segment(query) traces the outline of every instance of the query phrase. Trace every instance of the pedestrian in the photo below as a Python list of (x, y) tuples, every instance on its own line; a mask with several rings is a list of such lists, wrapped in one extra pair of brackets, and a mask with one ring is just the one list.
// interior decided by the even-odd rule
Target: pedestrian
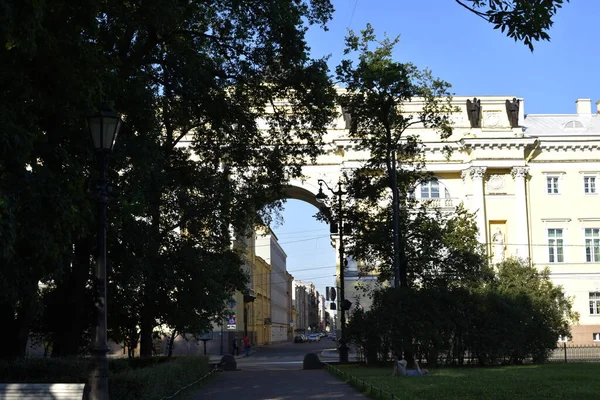
[(248, 336), (246, 335), (243, 340), (243, 344), (245, 352), (245, 356), (248, 357), (250, 354), (250, 340)]
[(233, 348), (232, 355), (237, 356), (235, 355), (239, 356), (239, 352), (238, 339), (237, 335), (236, 335), (233, 340)]

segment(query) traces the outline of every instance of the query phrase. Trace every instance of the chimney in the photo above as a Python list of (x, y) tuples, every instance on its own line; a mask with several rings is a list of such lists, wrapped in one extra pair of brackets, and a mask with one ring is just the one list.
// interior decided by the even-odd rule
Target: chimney
[(576, 110), (577, 114), (582, 115), (591, 115), (591, 99), (581, 99), (581, 98), (576, 100)]
[(600, 100), (596, 102), (597, 110), (597, 114), (599, 114), (600, 116)]

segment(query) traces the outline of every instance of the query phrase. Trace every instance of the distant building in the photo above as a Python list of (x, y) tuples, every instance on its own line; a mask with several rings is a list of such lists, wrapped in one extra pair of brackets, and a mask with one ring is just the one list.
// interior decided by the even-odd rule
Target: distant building
[(287, 256), (279, 244), (277, 238), (273, 232), (268, 228), (261, 232), (257, 232), (256, 241), (256, 255), (265, 260), (271, 267), (270, 297), (271, 299), (271, 315), (267, 321), (271, 326), (271, 342), (280, 342), (288, 340), (289, 333), (288, 332), (290, 324), (289, 319), (289, 311), (288, 289), (289, 281), (288, 274), (286, 270), (286, 260)]

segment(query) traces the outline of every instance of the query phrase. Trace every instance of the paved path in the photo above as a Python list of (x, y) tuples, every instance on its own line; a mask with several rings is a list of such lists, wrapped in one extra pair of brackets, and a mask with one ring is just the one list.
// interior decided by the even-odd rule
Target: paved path
[(353, 388), (337, 379), (324, 370), (264, 370), (256, 371), (248, 370), (225, 372), (220, 373), (215, 379), (193, 395), (194, 400), (214, 399), (225, 400), (291, 400), (314, 399), (368, 399)]

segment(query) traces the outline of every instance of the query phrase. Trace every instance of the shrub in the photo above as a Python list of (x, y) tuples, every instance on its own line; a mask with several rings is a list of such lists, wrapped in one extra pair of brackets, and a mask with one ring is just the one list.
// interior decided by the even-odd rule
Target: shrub
[(111, 376), (109, 383), (111, 400), (124, 400), (143, 399), (147, 400), (160, 399), (163, 397), (171, 395), (181, 388), (193, 382), (209, 371), (209, 358), (202, 356), (181, 356), (169, 362), (158, 362), (151, 366), (144, 368), (127, 370), (121, 373)]
[(324, 367), (318, 356), (316, 353), (309, 353), (305, 355), (303, 362), (303, 369), (306, 370), (320, 369)]
[(84, 383), (88, 380), (88, 375), (90, 360), (83, 358), (33, 358), (31, 359), (19, 359), (12, 361), (0, 361), (0, 383), (6, 383)]

